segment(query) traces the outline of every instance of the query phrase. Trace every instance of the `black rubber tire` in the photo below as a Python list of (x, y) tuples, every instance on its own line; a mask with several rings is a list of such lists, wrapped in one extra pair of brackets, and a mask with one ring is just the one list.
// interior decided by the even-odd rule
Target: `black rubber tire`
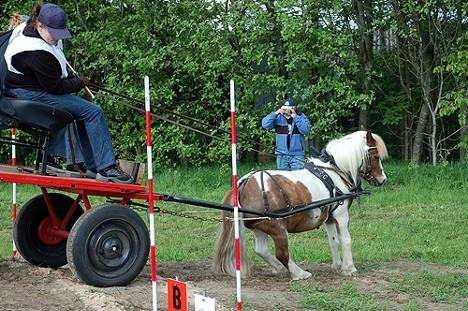
[(133, 281), (139, 274), (145, 265), (148, 257), (150, 242), (147, 226), (138, 214), (126, 206), (118, 204), (105, 204), (98, 207), (88, 210), (75, 224), (70, 233), (67, 244), (67, 256), (69, 265), (73, 273), (87, 284), (100, 287), (123, 286)]
[[(39, 236), (39, 227), (42, 221), (50, 216), (43, 196), (39, 195), (28, 201), (19, 212), (17, 216), (13, 231), (14, 239), (17, 248), (22, 257), (35, 266), (57, 268), (67, 264), (66, 249), (66, 238), (53, 245), (46, 244), (42, 242)], [(56, 214), (60, 219), (64, 218), (75, 200), (61, 193), (48, 193)], [(65, 230), (70, 231), (73, 225), (84, 212), (80, 205), (75, 211), (65, 229)]]

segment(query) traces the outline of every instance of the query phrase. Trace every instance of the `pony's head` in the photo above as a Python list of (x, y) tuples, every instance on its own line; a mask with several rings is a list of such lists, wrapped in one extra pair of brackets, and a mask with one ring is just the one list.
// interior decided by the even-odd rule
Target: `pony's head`
[(332, 141), (326, 146), (326, 150), (333, 156), (337, 165), (340, 169), (349, 173), (355, 182), (360, 176), (374, 186), (381, 186), (386, 181), (386, 177), (381, 160), (389, 156), (384, 142), (381, 137), (372, 133), (370, 131), (358, 131), (338, 139)]

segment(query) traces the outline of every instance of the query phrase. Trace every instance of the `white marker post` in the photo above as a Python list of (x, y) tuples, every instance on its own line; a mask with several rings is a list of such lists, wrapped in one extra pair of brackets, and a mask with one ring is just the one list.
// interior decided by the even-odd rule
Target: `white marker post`
[(235, 235), (234, 237), (235, 241), (236, 277), (237, 299), (237, 310), (242, 310), (241, 289), (241, 262), (240, 246), (239, 223), (238, 198), (237, 158), (236, 145), (236, 128), (235, 105), (235, 96), (234, 81), (230, 79), (230, 93), (231, 115), (231, 134), (232, 156), (232, 185), (234, 217)]
[(157, 311), (157, 287), (156, 258), (155, 236), (154, 215), (154, 205), (153, 182), (152, 153), (152, 145), (151, 122), (150, 96), (149, 81), (149, 76), (144, 76), (145, 98), (146, 129), (147, 157), (147, 164), (148, 168), (147, 173), (148, 180), (147, 183), (149, 207), (150, 235), (150, 256), (152, 291), (153, 311)]
[[(17, 208), (17, 185), (16, 183), (12, 183), (12, 225), (14, 226), (16, 222)], [(12, 166), (16, 166), (17, 165), (16, 160), (16, 148), (15, 144), (12, 144)], [(12, 257), (15, 257), (17, 253), (16, 244), (15, 246), (14, 238), (12, 241)], [(11, 136), (13, 141), (15, 141), (16, 137), (16, 129), (12, 127), (11, 132)]]

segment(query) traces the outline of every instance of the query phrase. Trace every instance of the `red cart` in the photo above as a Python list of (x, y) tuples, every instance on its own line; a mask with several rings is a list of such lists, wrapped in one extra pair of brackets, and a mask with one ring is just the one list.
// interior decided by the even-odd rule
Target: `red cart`
[[(98, 286), (115, 286), (128, 284), (139, 274), (147, 261), (150, 244), (147, 226), (139, 215), (127, 206), (131, 199), (148, 200), (148, 194), (145, 186), (132, 184), (121, 184), (98, 181), (84, 178), (38, 175), (16, 166), (0, 165), (0, 182), (38, 186), (43, 193), (29, 200), (18, 213), (14, 229), (14, 240), (21, 255), (30, 263), (39, 266), (58, 268), (68, 263), (73, 273), (88, 284)], [(91, 208), (90, 196), (100, 196), (109, 198), (118, 203), (107, 203)], [(154, 194), (154, 200), (162, 200), (162, 195)]]

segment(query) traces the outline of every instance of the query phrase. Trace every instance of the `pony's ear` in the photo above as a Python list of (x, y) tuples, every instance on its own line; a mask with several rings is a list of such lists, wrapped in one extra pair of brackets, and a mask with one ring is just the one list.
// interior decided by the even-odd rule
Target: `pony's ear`
[(366, 137), (367, 145), (370, 146), (375, 146), (376, 144), (376, 142), (372, 135), (371, 130), (367, 130)]

